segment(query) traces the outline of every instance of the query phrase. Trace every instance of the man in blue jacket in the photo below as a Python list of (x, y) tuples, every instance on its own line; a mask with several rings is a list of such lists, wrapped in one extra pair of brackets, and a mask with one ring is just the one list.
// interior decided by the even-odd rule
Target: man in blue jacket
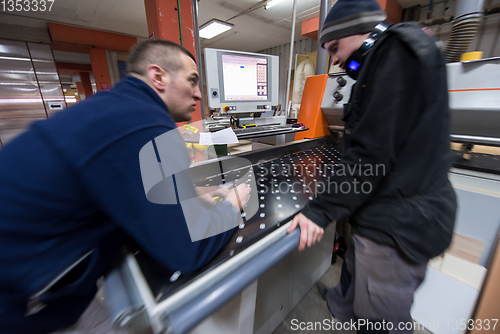
[[(358, 80), (352, 89), (350, 100), (344, 107), (345, 124), (342, 161), (329, 181), (332, 185), (351, 185), (328, 193), (320, 194), (295, 217), (288, 231), (301, 227), (301, 239), (299, 250), (311, 245), (322, 238), (324, 226), (349, 215), (353, 233), (351, 245), (346, 254), (339, 285), (324, 295), (331, 313), (340, 321), (362, 320), (357, 333), (376, 332), (413, 332), (410, 312), (414, 291), (424, 279), (427, 261), (443, 252), (450, 244), (456, 212), (456, 196), (447, 176), (451, 163), (447, 82), (445, 62), (434, 40), (415, 24), (403, 23), (384, 28), (385, 14), (374, 0), (338, 0), (327, 16), (320, 34), (320, 43), (330, 54), (333, 64), (338, 65)], [(341, 191), (347, 189), (355, 189), (356, 184), (358, 191)], [(378, 34), (370, 34), (378, 29)]]
[[(168, 132), (177, 132), (175, 122), (190, 120), (196, 104), (201, 98), (198, 82), (199, 77), (194, 57), (185, 49), (172, 42), (159, 40), (149, 40), (135, 47), (129, 56), (128, 67), (129, 76), (109, 91), (98, 93), (91, 98), (57, 114), (49, 120), (36, 122), (24, 133), (7, 145), (0, 153), (0, 332), (5, 333), (47, 333), (73, 325), (91, 302), (96, 292), (96, 282), (110, 266), (125, 237), (133, 239), (143, 250), (172, 271), (192, 272), (212, 259), (231, 237), (232, 230), (192, 243), (181, 204), (154, 204), (146, 198), (138, 152), (154, 139)], [(209, 208), (200, 203), (190, 208), (205, 225), (215, 221), (233, 225), (238, 219), (239, 206), (236, 189), (243, 206), (248, 200), (250, 189), (243, 185), (226, 194), (226, 200)], [(187, 170), (190, 160), (184, 143), (177, 134), (170, 144), (171, 152), (167, 164), (177, 171)], [(74, 269), (47, 292), (34, 296), (63, 271), (83, 258)], [(190, 189), (181, 189), (185, 193), (194, 193), (191, 182)]]

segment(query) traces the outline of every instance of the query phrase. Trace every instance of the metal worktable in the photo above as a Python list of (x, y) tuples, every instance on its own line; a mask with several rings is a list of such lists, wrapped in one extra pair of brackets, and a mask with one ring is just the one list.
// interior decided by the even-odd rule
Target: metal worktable
[[(226, 157), (221, 160), (203, 162), (192, 167), (190, 171), (197, 186), (210, 186), (222, 183), (253, 183), (251, 201), (258, 201), (251, 206), (258, 208), (255, 212), (242, 212), (242, 224), (236, 228), (233, 237), (223, 250), (206, 266), (192, 275), (184, 275), (180, 272), (173, 272), (163, 267), (148, 255), (133, 247), (124, 253), (114, 271), (107, 276), (105, 283), (107, 300), (115, 327), (139, 330), (150, 328), (156, 333), (186, 333), (249, 286), (268, 270), (290, 256), (290, 272), (299, 271), (303, 277), (302, 269), (311, 272), (301, 279), (307, 282), (293, 283), (302, 287), (293, 290), (305, 290), (294, 296), (287, 309), (291, 309), (329, 266), (333, 240), (333, 229), (329, 229), (325, 235), (323, 244), (300, 255), (302, 265), (309, 266), (313, 265), (318, 268), (296, 269), (297, 256), (289, 255), (297, 248), (299, 241), (299, 229), (288, 235), (285, 232), (291, 218), (309, 201), (314, 199), (314, 192), (322, 191), (340, 158), (340, 151), (331, 136), (287, 144), (268, 150), (248, 153), (237, 157)], [(252, 299), (255, 307), (255, 295), (260, 292), (255, 287)], [(223, 165), (226, 171), (214, 173)], [(260, 284), (258, 289), (263, 289), (266, 285)], [(239, 332), (250, 332), (246, 329)], [(242, 164), (243, 159), (248, 164)]]

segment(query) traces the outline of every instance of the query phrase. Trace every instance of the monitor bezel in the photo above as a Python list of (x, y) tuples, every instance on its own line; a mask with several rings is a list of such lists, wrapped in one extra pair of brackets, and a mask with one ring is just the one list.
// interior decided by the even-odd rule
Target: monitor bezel
[[(223, 114), (227, 114), (264, 113), (272, 111), (272, 107), (279, 104), (281, 93), (279, 89), (282, 77), (281, 79), (279, 75), (281, 62), (280, 56), (269, 54), (257, 53), (237, 50), (233, 50), (210, 48), (204, 48), (204, 81), (206, 85), (206, 95), (208, 108), (217, 110)], [(268, 68), (267, 72), (268, 80), (268, 95), (267, 100), (226, 100), (225, 94), (222, 90), (223, 82), (221, 76), (222, 54), (226, 54), (261, 57), (266, 57), (268, 60)], [(223, 108), (227, 105), (228, 109)]]

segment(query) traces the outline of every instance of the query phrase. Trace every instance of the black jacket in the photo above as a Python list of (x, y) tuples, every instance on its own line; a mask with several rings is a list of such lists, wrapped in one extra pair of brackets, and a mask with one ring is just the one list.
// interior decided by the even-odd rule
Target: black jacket
[(306, 206), (302, 213), (321, 226), (350, 215), (353, 231), (380, 243), (396, 246), (413, 261), (424, 262), (442, 253), (451, 242), (456, 210), (456, 196), (447, 176), (451, 163), (448, 98), (445, 62), (433, 39), (421, 31), (421, 27), (414, 24), (402, 23), (389, 28), (366, 56), (358, 80), (352, 90), (349, 103), (345, 105), (344, 116), (345, 125), (343, 158), (330, 182), (339, 185), (345, 182), (350, 184), (351, 191), (346, 192), (347, 186), (336, 189), (332, 186), (329, 193), (320, 195)]

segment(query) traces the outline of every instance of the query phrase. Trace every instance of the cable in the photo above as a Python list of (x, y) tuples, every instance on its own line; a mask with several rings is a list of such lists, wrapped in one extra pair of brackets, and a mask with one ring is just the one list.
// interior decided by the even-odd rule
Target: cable
[(182, 30), (181, 13), (180, 4), (180, 0), (177, 0), (177, 2), (178, 8), (177, 6), (178, 12), (179, 24), (180, 36), (181, 46), (183, 46), (183, 34)]

